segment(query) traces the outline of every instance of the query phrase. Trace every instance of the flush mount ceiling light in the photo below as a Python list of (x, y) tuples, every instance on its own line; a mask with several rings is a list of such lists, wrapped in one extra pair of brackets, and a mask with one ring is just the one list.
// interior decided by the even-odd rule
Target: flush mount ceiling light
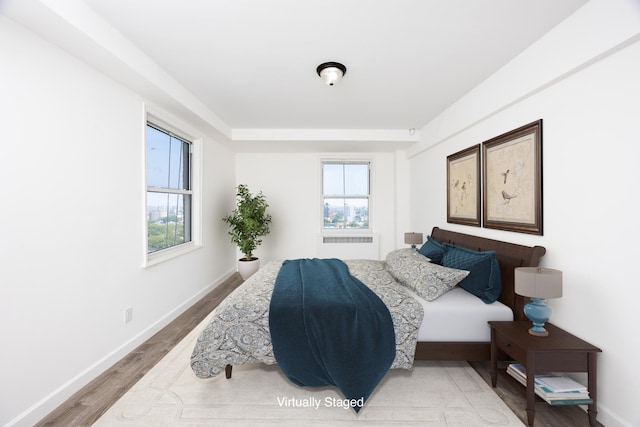
[(343, 64), (335, 62), (325, 62), (327, 63), (320, 64), (317, 68), (317, 73), (323, 80), (327, 85), (332, 86), (343, 77), (346, 72), (346, 68)]

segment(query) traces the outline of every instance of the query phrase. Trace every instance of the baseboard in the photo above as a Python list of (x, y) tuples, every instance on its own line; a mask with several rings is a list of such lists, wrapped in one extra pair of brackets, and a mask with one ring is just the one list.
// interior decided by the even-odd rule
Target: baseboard
[(32, 426), (47, 415), (96, 378), (174, 320), (180, 315), (214, 289), (235, 274), (237, 270), (231, 269), (215, 281), (182, 303), (135, 336), (79, 374), (74, 377), (7, 423), (4, 427)]
[[(608, 407), (602, 404), (599, 395), (598, 402), (598, 412), (597, 421), (604, 426), (609, 427), (633, 427), (639, 425), (629, 421), (623, 420), (616, 414), (610, 411)], [(586, 411), (586, 407), (582, 408)]]

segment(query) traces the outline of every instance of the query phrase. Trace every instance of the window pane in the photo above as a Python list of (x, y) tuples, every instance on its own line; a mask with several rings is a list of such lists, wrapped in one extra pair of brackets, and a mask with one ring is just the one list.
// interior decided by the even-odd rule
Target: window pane
[(345, 172), (344, 171), (345, 186), (345, 195), (368, 195), (369, 193), (368, 185), (369, 181), (368, 164), (344, 164)]
[(360, 199), (345, 199), (345, 228), (368, 228), (368, 218), (369, 214), (368, 203), (368, 199), (364, 198)]
[(324, 228), (338, 228), (342, 229), (347, 228), (368, 228), (369, 223), (368, 212), (368, 199), (364, 198), (357, 199), (345, 198), (324, 198)]
[(190, 219), (185, 220), (185, 203), (187, 206), (187, 213), (189, 213), (189, 207), (191, 202), (190, 195), (147, 192), (148, 247), (148, 253), (150, 253), (173, 246), (184, 243), (191, 240), (190, 231)]
[(147, 134), (146, 138), (147, 146), (147, 186), (185, 190), (189, 188), (189, 172), (188, 168), (189, 162), (189, 144), (185, 142), (151, 126), (147, 126)]
[(344, 195), (344, 169), (343, 164), (323, 164), (323, 193), (329, 195)]

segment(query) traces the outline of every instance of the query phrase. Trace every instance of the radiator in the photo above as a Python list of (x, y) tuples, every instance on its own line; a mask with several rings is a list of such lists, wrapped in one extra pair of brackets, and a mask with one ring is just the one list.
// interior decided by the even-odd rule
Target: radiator
[(366, 235), (319, 235), (317, 242), (317, 258), (323, 258), (356, 259), (379, 259), (379, 236), (376, 234), (368, 234)]

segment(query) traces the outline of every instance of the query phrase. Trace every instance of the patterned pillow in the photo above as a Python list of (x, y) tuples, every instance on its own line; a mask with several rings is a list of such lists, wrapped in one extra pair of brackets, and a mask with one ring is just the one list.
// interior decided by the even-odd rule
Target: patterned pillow
[(423, 298), (428, 301), (432, 301), (454, 288), (459, 282), (469, 275), (468, 271), (444, 267), (433, 263), (414, 249), (408, 248), (390, 252), (386, 258), (387, 269), (396, 280)]
[(440, 243), (435, 240), (429, 235), (425, 243), (420, 247), (418, 251), (423, 255), (430, 259), (432, 263), (440, 264), (441, 266), (444, 252), (444, 246)]
[(444, 248), (443, 265), (447, 267), (467, 270), (471, 272), (465, 279), (460, 282), (461, 287), (479, 298), (484, 302), (488, 304), (497, 300), (501, 293), (502, 288), (501, 281), (501, 274), (495, 251), (477, 251), (445, 243)]

